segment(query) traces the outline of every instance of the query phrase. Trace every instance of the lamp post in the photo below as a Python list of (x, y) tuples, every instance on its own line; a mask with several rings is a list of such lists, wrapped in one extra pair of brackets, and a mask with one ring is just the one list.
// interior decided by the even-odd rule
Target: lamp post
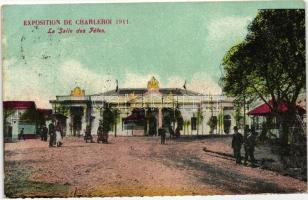
[[(126, 127), (126, 132), (128, 136), (128, 127)], [(129, 112), (127, 110), (126, 117), (127, 119)]]
[(245, 100), (246, 102), (245, 96), (244, 94), (243, 104), (244, 112), (244, 123), (243, 127), (245, 128), (246, 122), (246, 109), (245, 102), (246, 104)]
[(175, 123), (176, 119), (175, 116), (175, 109), (174, 96), (172, 96), (172, 101), (173, 115), (173, 129), (175, 132)]

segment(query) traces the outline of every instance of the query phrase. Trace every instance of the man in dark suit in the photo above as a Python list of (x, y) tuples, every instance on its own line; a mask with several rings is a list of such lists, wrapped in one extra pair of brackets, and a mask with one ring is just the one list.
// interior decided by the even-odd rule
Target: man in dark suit
[(238, 164), (241, 164), (241, 147), (243, 143), (243, 138), (242, 134), (238, 132), (238, 129), (236, 125), (234, 128), (234, 132), (232, 140), (232, 147), (234, 152), (234, 156), (236, 160), (237, 165)]

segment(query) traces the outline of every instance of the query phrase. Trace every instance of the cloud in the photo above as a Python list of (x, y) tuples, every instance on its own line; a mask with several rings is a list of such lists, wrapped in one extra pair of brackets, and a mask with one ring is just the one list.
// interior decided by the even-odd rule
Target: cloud
[(57, 73), (58, 79), (59, 84), (66, 88), (66, 92), (73, 88), (77, 86), (77, 85), (83, 89), (85, 89), (88, 94), (94, 93), (98, 93), (104, 91), (105, 91), (109, 88), (115, 88), (115, 82), (113, 77), (109, 75), (102, 75), (86, 68), (79, 62), (75, 60), (68, 60), (61, 65)]
[[(128, 74), (127, 72), (123, 84), (120, 83), (119, 88), (123, 87), (142, 88), (147, 87), (147, 83), (151, 78), (153, 76), (160, 82), (159, 87), (162, 88), (183, 88), (183, 86), (185, 82), (185, 78), (179, 76), (175, 76), (169, 77), (165, 83), (161, 81), (159, 76), (154, 74), (150, 74), (144, 75), (142, 74), (129, 72)], [(200, 72), (192, 75), (192, 79), (186, 81), (186, 87), (189, 91), (190, 90), (205, 94), (221, 94), (221, 89), (217, 82), (216, 82), (206, 73)]]
[(207, 74), (203, 72), (204, 73), (196, 73), (194, 74), (190, 83), (191, 86), (188, 85), (187, 88), (188, 90), (191, 87), (191, 90), (199, 92), (205, 94), (217, 94), (215, 95), (221, 94), (222, 91), (220, 87), (217, 82), (216, 82)]
[(147, 82), (154, 76), (159, 82), (160, 78), (159, 75), (155, 74), (145, 74), (147, 75), (137, 73), (127, 72), (125, 75), (125, 77), (123, 83), (119, 82), (119, 87), (123, 87), (127, 88), (131, 87), (132, 88), (142, 88), (147, 87)]
[(31, 100), (36, 102), (38, 107), (50, 107), (48, 100), (51, 99), (52, 95), (48, 90), (48, 86), (43, 84), (40, 76), (35, 69), (39, 68), (33, 65), (33, 70), (29, 70), (25, 67), (15, 67), (15, 60), (7, 60), (3, 62), (4, 75), (3, 76), (3, 92), (4, 100)]
[[(186, 82), (186, 87), (189, 91), (190, 90), (204, 94), (221, 94), (221, 90), (222, 91), (220, 87), (208, 74), (202, 72), (198, 73), (194, 73), (191, 80)], [(182, 88), (185, 82), (185, 78), (184, 80), (183, 78), (176, 76), (168, 78), (167, 87), (174, 88)]]
[(251, 16), (239, 17), (230, 16), (222, 18), (210, 21), (207, 27), (208, 35), (208, 36), (207, 40), (215, 46), (219, 44), (219, 46), (224, 45), (222, 46), (226, 45), (228, 46), (231, 44), (235, 42), (240, 41), (244, 38), (247, 33), (247, 28), (248, 24), (252, 21), (253, 17)]
[[(49, 100), (54, 99), (56, 95), (68, 95), (71, 89), (78, 86), (85, 90), (87, 94), (92, 94), (99, 93), (116, 87), (115, 77), (108, 75), (103, 75), (90, 70), (84, 66), (77, 60), (68, 60), (62, 63), (57, 67), (51, 68), (43, 68), (38, 64), (32, 63), (30, 69), (21, 64), (17, 65), (16, 60), (6, 60), (4, 63), (4, 100), (30, 100), (35, 101), (38, 107), (46, 108), (50, 108)], [(181, 88), (186, 80), (183, 77), (175, 76), (168, 78), (165, 84), (160, 80), (160, 76), (156, 74), (143, 74), (127, 72), (123, 81), (119, 80), (119, 88), (129, 87), (134, 88), (142, 88), (147, 87), (147, 83), (153, 75), (160, 83), (160, 87)], [(205, 73), (197, 73), (192, 76), (192, 79), (187, 81), (187, 89), (206, 94), (220, 94), (221, 90), (217, 83), (213, 81), (209, 75)]]
[(167, 80), (167, 82), (166, 86), (172, 88), (182, 88), (183, 84), (184, 86), (185, 81), (186, 80), (178, 76), (171, 76), (173, 77), (169, 77)]
[(108, 88), (115, 87), (115, 83), (112, 83), (113, 78), (110, 76), (98, 74), (86, 68), (79, 62), (75, 60), (69, 60), (64, 62), (58, 66), (50, 68), (46, 67), (40, 67), (43, 65), (37, 60), (33, 59), (29, 62), (30, 68), (20, 63), (16, 63), (16, 60), (12, 59), (13, 60), (5, 60), (3, 63), (4, 72), (3, 81), (3, 86), (4, 90), (3, 92), (4, 100), (28, 100), (35, 101), (38, 107), (50, 108), (49, 100), (55, 99), (56, 95), (64, 95), (69, 94), (70, 90), (75, 87), (78, 86), (85, 90), (87, 94), (100, 93), (98, 92), (106, 91)]

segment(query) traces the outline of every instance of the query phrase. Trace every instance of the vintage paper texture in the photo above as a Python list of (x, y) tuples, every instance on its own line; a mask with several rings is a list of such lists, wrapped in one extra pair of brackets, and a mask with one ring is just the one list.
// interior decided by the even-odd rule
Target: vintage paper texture
[[(230, 49), (246, 40), (250, 26), (262, 10), (283, 11), (294, 10), (304, 13), (304, 3), (300, 1), (266, 1), (262, 2), (198, 2), (176, 3), (147, 3), (32, 5), (6, 5), (2, 7), (2, 56), (4, 132), (4, 190), (6, 197), (87, 197), (209, 195), (280, 193), (301, 193), (307, 190), (306, 136), (306, 88), (300, 88), (296, 101), (299, 117), (285, 146), (276, 143), (281, 137), (283, 124), (264, 127), (271, 119), (270, 95), (263, 99), (257, 94), (248, 102), (249, 90), (241, 101), (228, 93), (223, 82), (227, 76), (230, 63), (225, 62)], [(250, 156), (247, 166), (235, 163), (236, 151), (231, 145), (234, 125), (246, 138), (245, 124), (256, 128), (255, 164)], [(295, 23), (302, 19), (294, 18), (291, 11), (286, 19), (295, 20), (293, 29), (284, 34), (288, 36), (301, 27)], [(305, 44), (288, 53), (299, 57), (305, 50)], [(242, 146), (242, 157), (247, 154), (248, 139)], [(300, 144), (293, 137), (295, 130), (299, 130)], [(286, 112), (288, 105), (277, 106), (279, 112)], [(288, 22), (276, 20), (279, 28)], [(261, 140), (265, 129), (267, 140)], [(286, 149), (291, 149), (288, 154), (280, 153)], [(305, 59), (295, 57), (300, 61), (305, 64)], [(286, 63), (292, 62), (287, 58)]]

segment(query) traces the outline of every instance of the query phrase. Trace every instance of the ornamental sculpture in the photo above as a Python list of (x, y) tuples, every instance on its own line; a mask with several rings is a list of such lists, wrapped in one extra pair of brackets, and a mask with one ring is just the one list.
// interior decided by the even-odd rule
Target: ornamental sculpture
[(159, 82), (155, 79), (154, 75), (149, 82), (148, 80), (147, 89), (150, 91), (157, 91), (159, 88)]
[(84, 96), (85, 96), (85, 91), (80, 89), (80, 87), (76, 87), (72, 90), (71, 91), (70, 97), (71, 96), (77, 97)]

